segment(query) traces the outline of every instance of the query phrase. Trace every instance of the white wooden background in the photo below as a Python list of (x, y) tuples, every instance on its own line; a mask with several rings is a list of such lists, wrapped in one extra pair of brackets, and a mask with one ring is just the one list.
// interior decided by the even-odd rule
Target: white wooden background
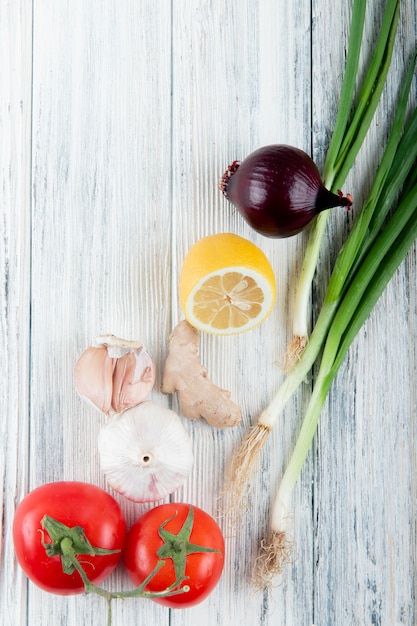
[[(267, 143), (291, 143), (311, 153), (321, 167), (337, 109), (352, 0), (0, 0), (0, 148), (1, 152), (0, 335), (0, 454), (1, 506), (0, 621), (1, 625), (64, 626), (105, 624), (106, 607), (102, 599), (81, 596), (66, 598), (46, 594), (28, 582), (15, 562), (10, 531), (15, 507), (29, 490), (47, 481), (79, 479), (106, 486), (99, 468), (96, 441), (103, 419), (76, 396), (71, 375), (77, 357), (101, 331), (144, 342), (157, 360), (159, 385), (170, 330), (182, 316), (178, 303), (178, 271), (186, 251), (200, 236), (230, 230), (252, 239), (265, 251), (275, 268), (279, 299), (268, 321), (249, 333), (227, 338), (201, 337), (201, 358), (215, 382), (231, 391), (245, 413), (241, 428), (217, 432), (204, 423), (183, 421), (192, 436), (196, 460), (190, 479), (173, 498), (195, 503), (215, 515), (225, 467), (238, 442), (283, 380), (280, 364), (291, 329), (290, 319), (295, 285), (307, 235), (278, 242), (254, 234), (217, 191), (217, 181), (228, 163)], [(297, 557), (271, 596), (255, 594), (247, 583), (259, 539), (267, 528), (270, 496), (287, 459), (310, 394), (311, 380), (293, 397), (262, 458), (251, 517), (234, 533), (227, 520), (221, 520), (227, 539), (227, 557), (223, 580), (205, 603), (193, 609), (172, 611), (145, 600), (114, 602), (114, 625), (285, 626), (416, 625), (417, 403), (417, 347), (416, 250), (414, 246), (353, 345), (330, 393), (315, 442), (294, 495), (293, 510)], [(345, 188), (360, 206), (383, 143), (404, 64), (416, 41), (416, 0), (403, 0), (398, 38), (388, 84), (371, 133)], [(355, 207), (350, 215), (336, 210), (330, 219), (313, 294), (313, 317), (319, 305), (333, 259), (355, 216)], [(368, 0), (367, 49), (371, 49), (381, 17), (384, 0)], [(129, 524), (147, 508), (119, 498)], [(108, 583), (112, 588), (129, 585), (121, 567)], [(154, 390), (152, 398), (167, 405), (171, 400)]]

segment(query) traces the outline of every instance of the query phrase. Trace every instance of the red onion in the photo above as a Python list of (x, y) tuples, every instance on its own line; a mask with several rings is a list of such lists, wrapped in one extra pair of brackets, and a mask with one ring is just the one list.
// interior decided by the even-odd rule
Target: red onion
[(241, 164), (236, 160), (230, 165), (220, 181), (219, 187), (225, 196), (239, 211), (252, 228), (263, 235), (270, 237), (289, 237), (302, 231), (319, 212), (332, 207), (343, 206), (350, 208), (353, 200), (349, 194), (345, 197), (340, 191), (337, 195), (329, 191), (324, 187), (318, 168), (310, 157), (300, 149), (285, 145), (270, 145), (259, 149), (250, 154)]

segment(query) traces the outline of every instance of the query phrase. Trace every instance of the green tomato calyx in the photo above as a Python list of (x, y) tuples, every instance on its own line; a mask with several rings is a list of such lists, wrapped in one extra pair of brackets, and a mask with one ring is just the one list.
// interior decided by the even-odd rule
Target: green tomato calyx
[(157, 531), (164, 543), (157, 551), (157, 555), (160, 559), (165, 560), (169, 558), (172, 559), (175, 572), (176, 581), (184, 581), (188, 578), (185, 574), (187, 556), (194, 553), (213, 552), (220, 552), (219, 550), (205, 546), (200, 546), (189, 541), (193, 527), (194, 521), (194, 510), (191, 505), (186, 519), (180, 531), (176, 534), (169, 532), (165, 527), (171, 520), (175, 519), (176, 515), (164, 520)]
[[(47, 555), (51, 557), (58, 555), (61, 559), (63, 570), (67, 574), (71, 574), (75, 571), (74, 560), (75, 555), (79, 555), (86, 554), (92, 556), (99, 556), (112, 554), (120, 552), (120, 549), (112, 550), (105, 549), (92, 545), (85, 533), (83, 528), (79, 526), (70, 527), (55, 519), (45, 514), (40, 523), (42, 528), (42, 545), (45, 549)], [(43, 530), (47, 532), (51, 540), (50, 542), (45, 542)]]

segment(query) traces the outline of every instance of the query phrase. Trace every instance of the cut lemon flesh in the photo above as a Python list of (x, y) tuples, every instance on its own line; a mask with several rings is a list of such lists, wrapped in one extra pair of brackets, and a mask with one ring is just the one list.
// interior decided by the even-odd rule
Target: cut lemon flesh
[(191, 249), (184, 262), (180, 279), (180, 298), (186, 320), (199, 330), (216, 334), (232, 334), (246, 331), (260, 324), (271, 311), (276, 297), (275, 278), (268, 260), (262, 251), (251, 242), (236, 235), (227, 233), (204, 238)]

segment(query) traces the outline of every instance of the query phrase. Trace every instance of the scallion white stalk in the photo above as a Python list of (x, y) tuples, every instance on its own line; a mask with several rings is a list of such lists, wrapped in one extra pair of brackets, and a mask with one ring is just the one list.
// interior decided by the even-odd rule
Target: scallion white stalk
[[(327, 153), (323, 173), (323, 182), (326, 187), (334, 190), (335, 163), (343, 141), (350, 118), (358, 67), (365, 20), (366, 0), (355, 0), (353, 5), (352, 12), (347, 56), (338, 109), (332, 136)], [(288, 371), (294, 365), (306, 346), (308, 335), (308, 316), (311, 287), (318, 261), (321, 245), (327, 222), (329, 211), (323, 211), (317, 217), (311, 227), (310, 233), (300, 274), (294, 302), (293, 329), (293, 338), (288, 347), (286, 358)]]
[[(375, 51), (355, 105), (354, 98), (355, 80), (358, 69), (365, 17), (366, 0), (355, 0), (353, 6), (348, 51), (339, 107), (331, 140), (326, 157), (323, 174), (323, 184), (335, 193), (343, 185), (365, 138), (378, 105), (390, 66), (398, 23), (400, 4), (399, 0), (388, 2)], [(293, 336), (286, 353), (286, 370), (290, 370), (298, 360), (308, 341), (309, 311), (311, 287), (317, 266), (321, 247), (330, 211), (320, 213), (311, 229), (295, 295), (293, 322)]]

